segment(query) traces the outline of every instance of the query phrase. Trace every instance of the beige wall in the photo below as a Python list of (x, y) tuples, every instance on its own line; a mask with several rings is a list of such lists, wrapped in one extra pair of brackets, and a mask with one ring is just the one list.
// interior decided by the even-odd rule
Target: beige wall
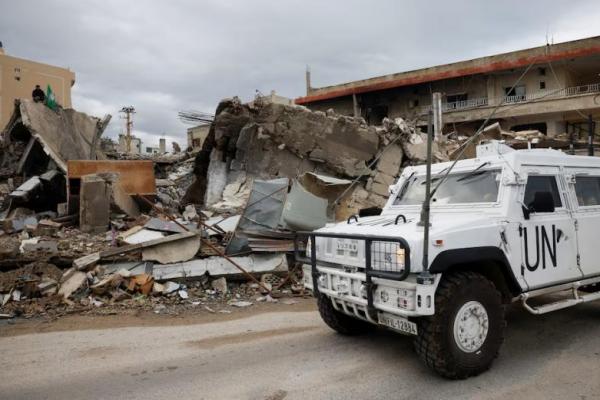
[(188, 147), (189, 147), (195, 150), (200, 150), (205, 140), (208, 135), (210, 129), (210, 125), (200, 125), (192, 128), (188, 128), (187, 132), (188, 142)]
[[(130, 142), (130, 146), (129, 153), (132, 154), (142, 154), (142, 143), (141, 139), (131, 134)], [(118, 151), (124, 153), (128, 153), (127, 144), (127, 138), (125, 134), (120, 134), (118, 141)]]
[(66, 108), (72, 108), (71, 97), (71, 88), (75, 81), (75, 73), (67, 69), (18, 58), (3, 54), (0, 50), (0, 130), (2, 130), (8, 121), (13, 111), (14, 105), (14, 100), (18, 98), (31, 98), (31, 94), (36, 85), (40, 85), (43, 90), (46, 91), (47, 85), (51, 86), (58, 103)]

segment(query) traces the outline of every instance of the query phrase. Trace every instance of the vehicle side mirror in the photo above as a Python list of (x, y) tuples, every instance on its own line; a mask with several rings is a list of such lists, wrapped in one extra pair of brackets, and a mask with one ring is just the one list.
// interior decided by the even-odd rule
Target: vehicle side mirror
[(550, 213), (555, 211), (554, 200), (551, 192), (535, 192), (533, 201), (528, 205), (528, 209), (530, 212), (541, 213)]

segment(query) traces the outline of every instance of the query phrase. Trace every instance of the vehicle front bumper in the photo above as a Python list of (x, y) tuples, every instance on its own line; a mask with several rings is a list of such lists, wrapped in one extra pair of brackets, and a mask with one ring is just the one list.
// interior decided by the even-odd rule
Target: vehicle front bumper
[(377, 324), (377, 312), (384, 312), (406, 318), (433, 315), (435, 311), (434, 302), (434, 297), (439, 277), (437, 275), (434, 284), (418, 284), (415, 279), (409, 278), (403, 281), (397, 281), (372, 277), (372, 306), (369, 307), (367, 296), (366, 274), (362, 272), (347, 272), (340, 268), (317, 266), (318, 276), (318, 283), (317, 290), (315, 290), (311, 265), (303, 264), (304, 287), (316, 293), (320, 293), (331, 299), (334, 307), (343, 313)]

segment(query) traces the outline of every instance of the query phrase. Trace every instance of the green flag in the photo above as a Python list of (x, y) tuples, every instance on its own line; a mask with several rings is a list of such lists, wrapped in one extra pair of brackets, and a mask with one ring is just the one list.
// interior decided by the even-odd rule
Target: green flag
[(48, 83), (47, 87), (46, 98), (45, 103), (50, 109), (55, 110), (57, 106), (57, 104), (54, 93), (53, 92), (50, 85)]

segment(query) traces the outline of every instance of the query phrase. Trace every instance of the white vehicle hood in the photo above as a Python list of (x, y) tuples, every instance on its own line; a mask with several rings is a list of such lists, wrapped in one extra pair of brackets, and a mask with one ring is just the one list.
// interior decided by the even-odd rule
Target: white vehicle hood
[[(431, 244), (438, 240), (443, 240), (442, 246), (430, 246), (430, 264), (439, 252), (455, 248), (486, 246), (495, 246), (499, 245), (501, 224), (499, 218), (483, 212), (458, 213), (454, 212), (437, 212), (432, 210), (430, 234)], [(379, 236), (405, 239), (410, 249), (411, 271), (417, 272), (422, 269), (422, 248), (424, 228), (418, 225), (421, 216), (414, 213), (410, 214), (406, 213), (407, 223), (400, 217), (395, 225), (396, 214), (385, 214), (377, 216), (358, 218), (358, 221), (352, 218), (349, 223), (346, 222), (331, 224), (314, 232), (321, 233), (364, 236)], [(335, 253), (326, 260), (335, 263)], [(319, 245), (320, 249), (318, 258), (325, 247)], [(468, 235), (468, 246), (466, 246), (466, 235)], [(343, 260), (343, 263), (348, 264), (348, 260)]]

